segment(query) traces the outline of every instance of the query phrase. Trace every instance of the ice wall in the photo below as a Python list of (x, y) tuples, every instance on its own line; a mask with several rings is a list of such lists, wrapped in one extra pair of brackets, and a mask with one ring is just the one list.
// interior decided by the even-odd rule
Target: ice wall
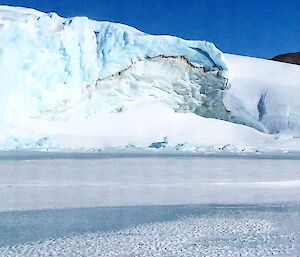
[[(169, 36), (158, 36), (148, 35), (126, 25), (104, 22), (98, 22), (90, 20), (86, 17), (62, 18), (54, 13), (46, 14), (28, 9), (1, 6), (0, 11), (0, 62), (1, 94), (0, 99), (1, 119), (8, 120), (19, 117), (39, 118), (44, 117), (55, 119), (63, 112), (70, 111), (62, 117), (65, 119), (72, 118), (70, 110), (85, 100), (91, 88), (95, 86), (97, 82), (106, 79), (127, 69), (138, 62), (159, 56), (184, 58), (190, 65), (215, 78), (216, 83), (227, 84), (227, 68), (220, 51), (211, 43), (204, 41), (187, 41), (180, 38)], [(105, 94), (94, 101), (105, 101)], [(81, 109), (82, 112), (91, 113), (88, 109)], [(88, 117), (81, 112), (80, 117)], [(110, 86), (117, 86), (115, 82)]]

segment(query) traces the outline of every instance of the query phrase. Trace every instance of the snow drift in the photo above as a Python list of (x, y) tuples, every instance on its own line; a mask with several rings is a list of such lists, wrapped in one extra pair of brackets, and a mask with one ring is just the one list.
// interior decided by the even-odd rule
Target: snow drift
[[(91, 147), (86, 142), (88, 136), (93, 134), (93, 146), (102, 146), (104, 140), (108, 146), (125, 145), (132, 142), (145, 146), (151, 142), (172, 135), (175, 140), (184, 140), (198, 144), (217, 144), (216, 138), (220, 138), (220, 143), (252, 145), (252, 137), (259, 138), (259, 143), (270, 138), (251, 128), (233, 124), (226, 124), (226, 121), (249, 126), (266, 133), (279, 133), (288, 132), (296, 136), (300, 130), (299, 103), (299, 67), (250, 58), (225, 55), (211, 43), (204, 41), (190, 41), (170, 36), (157, 36), (146, 34), (126, 25), (107, 22), (96, 22), (85, 17), (63, 18), (54, 13), (47, 14), (30, 9), (4, 6), (0, 6), (0, 73), (1, 81), (0, 110), (1, 138), (5, 146), (21, 146), (46, 147), (44, 138), (52, 137), (63, 147)], [(224, 130), (225, 136), (203, 139), (209, 130), (218, 131)], [(33, 145), (16, 138), (21, 136), (28, 138), (36, 138)], [(179, 116), (179, 112), (188, 112), (192, 115)], [(198, 116), (222, 120), (215, 122)], [(186, 123), (184, 129), (174, 121)], [(155, 122), (153, 130), (149, 130), (152, 125), (149, 121)], [(249, 136), (248, 142), (244, 141), (245, 135)], [(124, 131), (114, 131), (122, 127)], [(72, 131), (79, 129), (79, 134)], [(172, 128), (167, 124), (173, 124)]]

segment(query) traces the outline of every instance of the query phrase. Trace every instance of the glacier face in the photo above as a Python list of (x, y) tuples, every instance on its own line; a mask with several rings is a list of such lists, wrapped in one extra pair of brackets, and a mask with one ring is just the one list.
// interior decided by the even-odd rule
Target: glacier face
[[(86, 17), (62, 18), (54, 13), (46, 14), (31, 10), (4, 6), (0, 8), (0, 31), (2, 35), (0, 42), (0, 72), (2, 92), (0, 100), (1, 110), (1, 117), (5, 120), (20, 117), (56, 119), (80, 119), (88, 117), (92, 114), (103, 111), (109, 111), (124, 110), (129, 102), (137, 100), (138, 96), (144, 96), (162, 101), (178, 111), (194, 111), (207, 116), (215, 116), (210, 105), (210, 99), (222, 96), (222, 91), (228, 87), (227, 68), (221, 52), (211, 43), (204, 41), (189, 41), (170, 36), (158, 36), (148, 35), (126, 25), (104, 22), (98, 22), (90, 20)], [(219, 98), (218, 107), (222, 113), (222, 104)], [(208, 106), (202, 110), (201, 105)], [(189, 103), (184, 103), (187, 98)]]

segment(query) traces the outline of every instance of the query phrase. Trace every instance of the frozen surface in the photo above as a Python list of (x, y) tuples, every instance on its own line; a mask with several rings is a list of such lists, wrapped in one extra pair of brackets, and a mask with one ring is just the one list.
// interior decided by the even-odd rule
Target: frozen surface
[(284, 159), (280, 160), (272, 159), (254, 159), (202, 157), (150, 157), (130, 158), (123, 156), (118, 158), (86, 159), (26, 160), (21, 161), (9, 160), (0, 161), (0, 211), (90, 207), (158, 205), (183, 204), (231, 204), (281, 202), (296, 201), (300, 200), (300, 176), (299, 172), (300, 160)]
[(74, 154), (50, 154), (48, 159), (41, 153), (32, 156), (21, 151), (19, 156), (1, 153), (0, 170), (0, 256), (188, 256), (277, 256), (295, 256), (299, 254), (300, 190), (299, 157), (288, 155), (281, 159), (266, 155), (256, 160), (253, 155), (231, 158), (225, 157), (182, 155), (159, 155), (154, 157), (138, 154), (134, 156), (122, 153), (113, 155), (99, 153), (94, 155), (80, 153), (80, 159)]

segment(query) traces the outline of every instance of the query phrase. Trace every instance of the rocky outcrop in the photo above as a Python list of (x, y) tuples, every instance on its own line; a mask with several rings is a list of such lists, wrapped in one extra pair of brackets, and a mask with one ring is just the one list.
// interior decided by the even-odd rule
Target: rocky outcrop
[(300, 65), (300, 52), (294, 52), (296, 53), (291, 53), (283, 54), (273, 57), (271, 60), (282, 62), (294, 64)]

